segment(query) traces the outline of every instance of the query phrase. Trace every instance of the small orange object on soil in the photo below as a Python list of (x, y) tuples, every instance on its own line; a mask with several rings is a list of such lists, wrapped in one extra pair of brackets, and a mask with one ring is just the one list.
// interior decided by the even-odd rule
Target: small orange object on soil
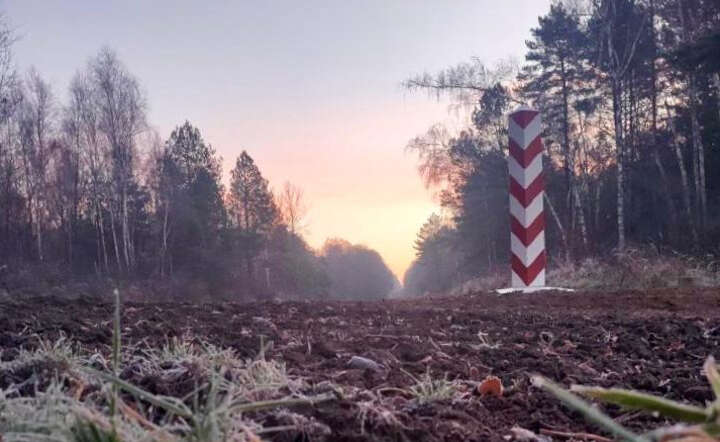
[(500, 378), (493, 376), (488, 376), (479, 384), (478, 389), (479, 394), (483, 396), (488, 395), (493, 395), (497, 397), (501, 397), (503, 393), (503, 387)]

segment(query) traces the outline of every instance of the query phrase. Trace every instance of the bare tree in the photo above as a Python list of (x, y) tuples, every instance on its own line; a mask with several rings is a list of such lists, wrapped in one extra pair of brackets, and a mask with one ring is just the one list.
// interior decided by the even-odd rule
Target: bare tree
[(3, 134), (0, 144), (0, 212), (2, 216), (2, 231), (0, 235), (0, 250), (8, 248), (10, 243), (14, 241), (11, 234), (12, 226), (18, 224), (14, 220), (18, 218), (16, 199), (14, 198), (19, 186), (19, 167), (17, 157), (15, 153), (15, 129), (9, 121), (17, 110), (21, 95), (12, 55), (12, 47), (16, 39), (4, 16), (0, 15), (0, 128)]
[(90, 61), (88, 68), (88, 75), (91, 83), (93, 104), (97, 113), (98, 127), (108, 142), (112, 167), (112, 182), (115, 192), (119, 197), (111, 211), (111, 227), (116, 248), (119, 248), (115, 228), (115, 218), (119, 218), (121, 230), (121, 246), (125, 268), (129, 270), (134, 266), (135, 256), (128, 210), (129, 191), (134, 178), (133, 168), (135, 151), (135, 137), (146, 128), (145, 112), (146, 104), (145, 97), (136, 78), (130, 74), (112, 50), (104, 47), (97, 56)]
[(287, 225), (291, 233), (295, 234), (303, 228), (302, 222), (309, 210), (304, 197), (304, 192), (301, 188), (286, 181), (280, 193), (277, 195), (278, 205), (283, 222)]
[(83, 153), (81, 139), (82, 122), (80, 116), (71, 105), (63, 109), (62, 126), (63, 145), (61, 150), (56, 187), (60, 189), (58, 198), (65, 232), (67, 239), (66, 251), (68, 263), (72, 266), (73, 254), (73, 243), (75, 228), (79, 214), (81, 178), (81, 154)]
[(37, 256), (40, 261), (44, 261), (43, 240), (43, 231), (49, 209), (47, 177), (49, 164), (51, 157), (51, 144), (49, 138), (51, 134), (54, 115), (54, 102), (50, 85), (43, 80), (35, 70), (31, 69), (28, 74), (24, 90), (24, 97), (18, 119), (19, 135), (24, 170), (26, 193), (28, 201), (28, 216), (33, 228), (36, 246)]
[[(93, 223), (95, 227), (97, 255), (96, 265), (98, 269), (109, 270), (109, 263), (107, 245), (105, 239), (105, 231), (106, 227), (105, 216), (109, 199), (109, 177), (107, 172), (109, 168), (109, 150), (107, 146), (107, 142), (101, 134), (98, 121), (98, 112), (94, 105), (92, 85), (87, 75), (79, 72), (73, 79), (70, 86), (70, 102), (65, 111), (66, 133), (70, 143), (74, 144), (80, 155), (83, 168), (87, 170), (89, 191), (88, 201)], [(116, 247), (116, 264), (120, 266), (119, 251)]]
[(16, 70), (13, 62), (12, 47), (16, 41), (16, 37), (10, 28), (5, 17), (0, 14), (0, 122), (6, 122), (9, 117), (13, 112), (19, 102), (19, 95), (16, 93), (18, 80)]

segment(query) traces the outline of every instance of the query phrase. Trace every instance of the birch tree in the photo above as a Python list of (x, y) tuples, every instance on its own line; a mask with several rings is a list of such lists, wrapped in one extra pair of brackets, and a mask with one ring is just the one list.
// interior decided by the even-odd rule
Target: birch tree
[(51, 145), (50, 138), (52, 134), (54, 113), (54, 101), (49, 84), (45, 82), (35, 70), (31, 69), (28, 74), (24, 88), (23, 100), (18, 118), (19, 143), (21, 148), (28, 210), (28, 218), (32, 227), (38, 261), (44, 261), (43, 237), (46, 220), (49, 209), (48, 190), (48, 173), (51, 156)]
[[(77, 150), (80, 156), (81, 167), (87, 171), (88, 177), (88, 196), (89, 210), (86, 215), (90, 217), (95, 228), (96, 260), (96, 269), (103, 269), (107, 272), (110, 268), (108, 247), (106, 240), (107, 219), (106, 214), (110, 212), (110, 208), (108, 204), (110, 200), (110, 156), (107, 139), (102, 135), (99, 124), (99, 111), (95, 106), (93, 85), (87, 72), (80, 72), (72, 79), (69, 90), (70, 101), (65, 110), (66, 131), (68, 140)], [(119, 250), (115, 243), (115, 263), (117, 267), (121, 267)]]
[[(116, 254), (122, 253), (124, 267), (128, 272), (134, 267), (135, 261), (134, 246), (131, 234), (128, 205), (130, 192), (135, 179), (134, 172), (134, 163), (136, 151), (136, 136), (146, 129), (145, 111), (146, 101), (138, 81), (121, 62), (112, 50), (104, 48), (89, 63), (87, 71), (92, 93), (92, 104), (97, 117), (98, 129), (107, 142), (109, 149), (112, 172), (111, 177), (114, 198), (111, 210), (111, 227)], [(120, 241), (117, 237), (116, 219), (120, 224)]]
[(623, 98), (623, 79), (635, 59), (636, 50), (646, 22), (645, 17), (641, 18), (639, 26), (630, 20), (637, 12), (635, 3), (630, 0), (597, 0), (595, 4), (597, 23), (599, 50), (598, 59), (602, 67), (607, 73), (611, 94), (613, 119), (614, 137), (616, 152), (617, 213), (616, 217), (618, 238), (617, 245), (618, 251), (622, 252), (626, 246), (625, 229), (625, 142), (623, 130), (622, 102)]

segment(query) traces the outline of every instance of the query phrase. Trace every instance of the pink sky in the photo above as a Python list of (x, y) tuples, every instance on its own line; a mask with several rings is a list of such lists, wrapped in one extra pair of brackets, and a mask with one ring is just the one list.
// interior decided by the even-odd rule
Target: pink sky
[(241, 120), (237, 125), (205, 128), (213, 134), (212, 141), (224, 159), (224, 170), (228, 172), (233, 165), (237, 149), (232, 141), (244, 134), (258, 133), (258, 139), (247, 141), (248, 150), (274, 188), (279, 189), (286, 179), (303, 189), (309, 206), (305, 236), (311, 246), (319, 248), (328, 237), (340, 237), (378, 250), (394, 273), (401, 279), (414, 256), (413, 244), (417, 231), (430, 214), (439, 208), (417, 175), (415, 154), (405, 152), (404, 146), (412, 135), (422, 133), (433, 123), (448, 119), (447, 104), (421, 97), (408, 96), (401, 100), (358, 108), (312, 108), (295, 119), (283, 120), (282, 128), (261, 118), (256, 121)]

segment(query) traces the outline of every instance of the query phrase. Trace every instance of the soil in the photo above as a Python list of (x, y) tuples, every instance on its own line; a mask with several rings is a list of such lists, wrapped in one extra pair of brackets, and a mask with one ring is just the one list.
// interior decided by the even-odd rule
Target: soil
[[(650, 291), (518, 294), (501, 296), (481, 293), (463, 297), (366, 302), (273, 302), (205, 304), (177, 303), (127, 303), (122, 307), (123, 339), (127, 342), (165, 343), (169, 336), (195, 335), (219, 346), (232, 347), (243, 356), (252, 357), (259, 351), (261, 339), (274, 341), (268, 357), (286, 361), (290, 373), (317, 385), (332, 383), (349, 393), (344, 398), (295, 411), (331, 427), (330, 441), (396, 440), (508, 441), (515, 425), (537, 433), (547, 430), (604, 434), (549, 395), (529, 385), (529, 374), (541, 374), (563, 385), (584, 384), (632, 388), (699, 405), (712, 398), (711, 390), (700, 371), (705, 358), (720, 349), (720, 290), (687, 288)], [(10, 361), (21, 346), (32, 347), (37, 342), (33, 335), (54, 339), (64, 335), (91, 348), (108, 349), (111, 339), (112, 304), (95, 300), (37, 299), (0, 303), (0, 356)], [(463, 388), (453, 399), (421, 403), (403, 391), (426, 372), (437, 378), (462, 381)], [(630, 428), (644, 430), (665, 423), (651, 416), (603, 407)], [(498, 376), (505, 388), (502, 397), (480, 396), (472, 385), (490, 375)], [(353, 355), (370, 359), (380, 365), (380, 370), (347, 365)], [(383, 396), (384, 408), (367, 408), (365, 402)], [(280, 433), (270, 436), (278, 440), (301, 440), (296, 436)], [(19, 380), (0, 373), (0, 387)], [(190, 389), (194, 380), (184, 379), (178, 390)], [(172, 394), (173, 386), (163, 386), (163, 394)]]

